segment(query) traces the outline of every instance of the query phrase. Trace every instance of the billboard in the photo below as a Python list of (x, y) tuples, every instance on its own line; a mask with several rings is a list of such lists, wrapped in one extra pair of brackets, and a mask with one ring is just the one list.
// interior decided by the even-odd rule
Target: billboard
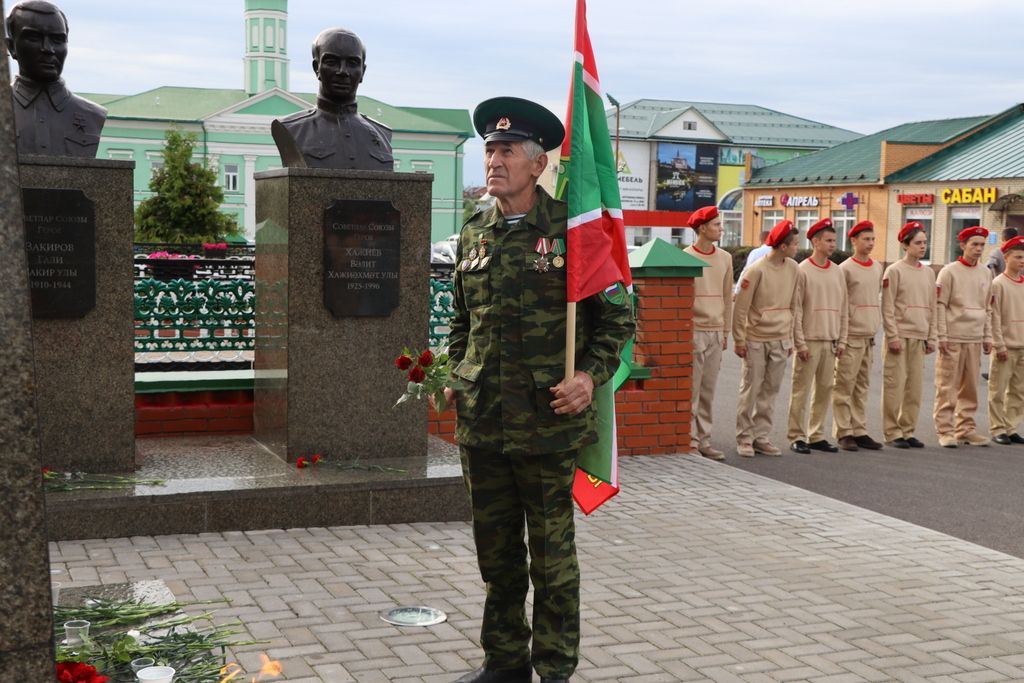
[(649, 174), (650, 165), (649, 154), (650, 146), (648, 142), (626, 141), (620, 141), (617, 168), (618, 182), (623, 209), (648, 210)]
[(718, 149), (717, 145), (669, 143), (657, 143), (657, 161), (656, 210), (683, 211), (691, 211), (715, 204), (718, 166)]

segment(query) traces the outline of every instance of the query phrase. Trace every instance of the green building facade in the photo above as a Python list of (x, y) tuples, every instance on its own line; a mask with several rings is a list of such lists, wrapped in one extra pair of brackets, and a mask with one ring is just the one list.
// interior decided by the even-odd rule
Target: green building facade
[[(78, 93), (109, 109), (97, 157), (135, 161), (135, 205), (150, 196), (149, 179), (161, 163), (165, 131), (171, 126), (196, 135), (197, 153), (216, 169), (224, 194), (223, 212), (235, 215), (247, 239), (252, 242), (255, 232), (255, 190), (253, 173), (282, 167), (270, 130), (271, 121), (315, 106), (316, 93), (292, 93), (288, 88), (287, 24), (287, 0), (246, 0), (244, 23), (246, 49), (243, 62), (244, 88), (235, 90), (165, 86), (134, 95)], [(359, 96), (359, 111), (391, 127), (396, 172), (433, 173), (432, 212), (432, 241), (457, 233), (462, 224), (463, 143), (474, 135), (468, 110), (392, 106), (372, 98)]]

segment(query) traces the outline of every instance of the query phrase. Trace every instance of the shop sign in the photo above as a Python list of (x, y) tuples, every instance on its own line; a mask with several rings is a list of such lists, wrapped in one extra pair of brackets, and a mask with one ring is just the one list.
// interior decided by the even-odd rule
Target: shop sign
[(770, 207), (774, 206), (774, 197), (770, 195), (761, 195), (756, 198), (754, 202), (754, 207)]
[(934, 204), (935, 194), (898, 194), (897, 199), (898, 203), (906, 205), (911, 204), (920, 204), (927, 205)]
[(820, 201), (818, 197), (806, 196), (791, 196), (787, 194), (783, 194), (780, 198), (780, 205), (788, 207), (819, 207)]
[(982, 204), (995, 203), (997, 196), (997, 188), (993, 187), (986, 188), (952, 188), (943, 190), (941, 197), (943, 202), (949, 204)]

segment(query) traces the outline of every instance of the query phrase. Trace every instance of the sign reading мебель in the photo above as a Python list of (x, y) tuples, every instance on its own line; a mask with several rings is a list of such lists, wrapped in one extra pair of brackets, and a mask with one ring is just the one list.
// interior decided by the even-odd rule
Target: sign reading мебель
[(622, 209), (647, 210), (650, 170), (649, 157), (649, 146), (647, 142), (621, 141), (618, 154), (617, 173)]
[(94, 203), (80, 190), (24, 188), (22, 192), (25, 222), (25, 235), (33, 318), (81, 318), (96, 306), (96, 235)]
[(389, 201), (337, 200), (326, 209), (323, 229), (323, 248), (324, 270), (323, 278), (324, 304), (334, 317), (373, 316), (387, 316), (398, 306), (400, 273), (400, 213)]

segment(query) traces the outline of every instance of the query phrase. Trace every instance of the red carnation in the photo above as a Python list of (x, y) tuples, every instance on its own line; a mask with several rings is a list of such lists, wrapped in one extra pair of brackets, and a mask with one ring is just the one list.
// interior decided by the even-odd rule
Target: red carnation
[(108, 683), (109, 677), (99, 674), (93, 666), (80, 662), (58, 662), (56, 665), (56, 672), (58, 683)]
[(314, 464), (318, 463), (322, 458), (322, 454), (314, 454), (313, 456), (312, 454), (310, 461)]
[(408, 356), (402, 355), (395, 360), (395, 366), (399, 369), (404, 371), (410, 368), (413, 364), (413, 360)]
[(417, 366), (413, 368), (409, 373), (409, 380), (413, 382), (418, 384), (423, 382), (426, 376), (425, 372), (422, 367)]
[(430, 366), (434, 361), (434, 357), (431, 351), (429, 349), (422, 352), (418, 360), (419, 365), (425, 368)]
[(307, 467), (309, 463), (308, 464), (308, 459), (304, 456), (299, 456), (296, 461), (296, 466), (299, 470)]
[(51, 470), (47, 467), (43, 467), (42, 470), (42, 474), (44, 477), (49, 474)]

